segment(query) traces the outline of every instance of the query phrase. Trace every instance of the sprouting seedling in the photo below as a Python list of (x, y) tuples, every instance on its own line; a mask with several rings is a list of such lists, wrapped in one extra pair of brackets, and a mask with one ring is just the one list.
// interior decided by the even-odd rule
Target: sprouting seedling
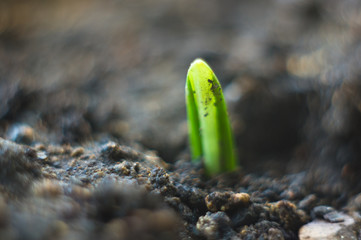
[(206, 174), (210, 176), (236, 169), (236, 158), (234, 149), (233, 138), (224, 98), (220, 84), (214, 73), (207, 63), (201, 59), (195, 59), (188, 70), (186, 82), (186, 101), (188, 120), (189, 135), (192, 159), (193, 162), (198, 162), (203, 158)]

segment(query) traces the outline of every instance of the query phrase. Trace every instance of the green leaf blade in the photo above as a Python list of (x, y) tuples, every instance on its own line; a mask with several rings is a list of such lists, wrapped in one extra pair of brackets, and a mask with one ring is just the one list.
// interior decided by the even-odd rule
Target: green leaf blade
[(186, 81), (186, 100), (187, 110), (189, 133), (189, 138), (191, 147), (192, 161), (195, 162), (199, 162), (202, 155), (202, 151), (201, 140), (199, 132), (200, 126), (197, 107), (194, 97), (194, 91), (190, 81)]
[[(186, 91), (188, 122), (190, 137), (192, 157), (193, 160), (203, 156), (207, 175), (215, 175), (227, 171), (233, 171), (236, 167), (236, 158), (234, 150), (233, 139), (232, 133), (227, 113), (226, 105), (220, 84), (216, 76), (206, 62), (200, 59), (196, 59), (191, 65), (188, 71), (186, 85)], [(192, 143), (197, 142), (196, 145)]]

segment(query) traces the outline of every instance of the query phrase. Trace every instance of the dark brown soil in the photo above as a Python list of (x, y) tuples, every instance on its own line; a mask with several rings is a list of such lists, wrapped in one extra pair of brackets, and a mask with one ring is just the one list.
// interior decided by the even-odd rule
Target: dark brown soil
[[(57, 0), (5, 0), (0, 2), (0, 239), (294, 239), (298, 239), (299, 228), (317, 218), (337, 223), (339, 210), (355, 216), (361, 212), (361, 161), (361, 37), (360, 2), (351, 0), (339, 1), (303, 0), (281, 1), (219, 1), (195, 2), (188, 0), (179, 1)], [(202, 166), (190, 163), (184, 97), (185, 77), (190, 61), (201, 56), (212, 66), (221, 82), (228, 105), (240, 163), (239, 170), (209, 179), (205, 177)], [(350, 234), (361, 237), (361, 230), (354, 226)]]

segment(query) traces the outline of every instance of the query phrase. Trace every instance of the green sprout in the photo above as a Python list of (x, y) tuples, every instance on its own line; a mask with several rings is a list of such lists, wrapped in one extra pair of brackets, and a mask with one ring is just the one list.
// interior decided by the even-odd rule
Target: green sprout
[(215, 74), (206, 62), (201, 59), (196, 59), (191, 64), (187, 74), (185, 93), (186, 91), (186, 101), (190, 144), (191, 148), (192, 162), (198, 162), (203, 158), (206, 174), (211, 176), (225, 172), (235, 170), (237, 164), (234, 148), (232, 131), (228, 117), (226, 105), (220, 84)]

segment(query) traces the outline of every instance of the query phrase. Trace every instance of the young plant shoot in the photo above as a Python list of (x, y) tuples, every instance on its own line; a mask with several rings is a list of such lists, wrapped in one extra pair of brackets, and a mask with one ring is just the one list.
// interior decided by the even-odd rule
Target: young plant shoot
[(186, 91), (186, 101), (188, 120), (189, 136), (191, 149), (192, 161), (197, 162), (203, 159), (206, 172), (207, 175), (212, 176), (219, 174), (223, 172), (235, 170), (236, 166), (236, 158), (234, 149), (233, 138), (224, 98), (220, 84), (215, 74), (206, 62), (201, 59), (196, 59), (190, 66), (187, 75), (185, 93)]

